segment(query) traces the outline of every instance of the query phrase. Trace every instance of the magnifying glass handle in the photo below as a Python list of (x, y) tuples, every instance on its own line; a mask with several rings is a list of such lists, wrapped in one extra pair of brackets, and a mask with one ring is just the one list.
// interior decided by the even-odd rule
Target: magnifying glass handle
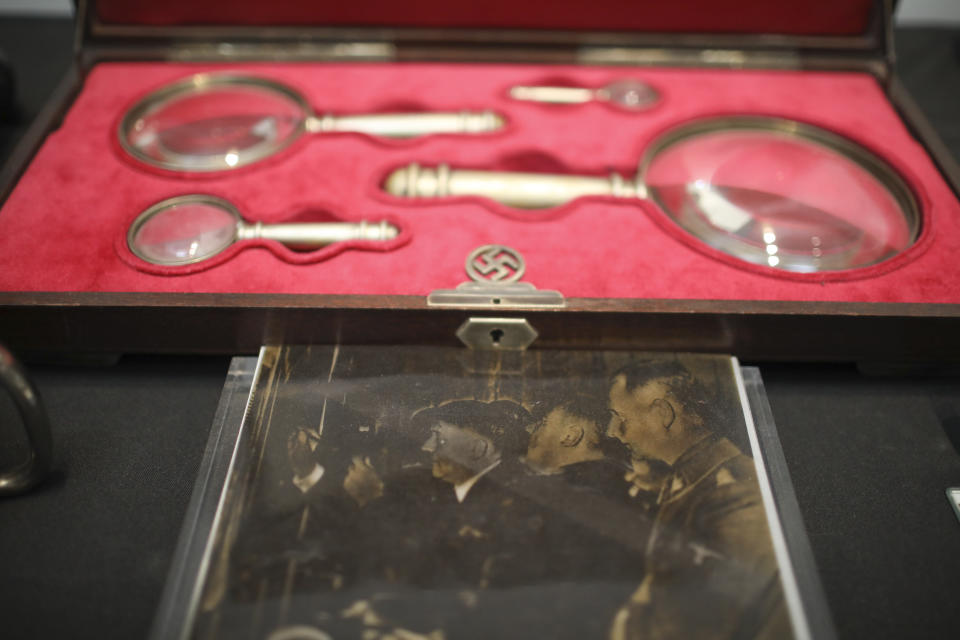
[(452, 170), (446, 165), (440, 165), (435, 168), (422, 167), (417, 164), (411, 164), (391, 172), (384, 184), (384, 189), (392, 195), (410, 198), (433, 198), (470, 195), (486, 197), (512, 207), (533, 209), (557, 206), (582, 196), (603, 195), (628, 198), (643, 197), (637, 184), (617, 174), (605, 177), (552, 174), (463, 170)]
[(245, 240), (262, 238), (277, 241), (289, 247), (307, 249), (321, 247), (338, 242), (361, 240), (372, 241), (386, 241), (394, 238), (399, 234), (398, 229), (386, 221), (371, 222), (361, 221), (354, 223), (303, 223), (266, 225), (261, 223), (249, 224), (241, 224), (238, 228), (237, 240)]
[(510, 97), (517, 100), (556, 104), (580, 104), (588, 102), (596, 98), (596, 92), (592, 89), (577, 87), (537, 86), (513, 86), (509, 92)]
[(491, 132), (501, 129), (505, 123), (504, 117), (492, 111), (473, 112), (469, 111), (455, 112), (389, 113), (340, 116), (326, 115), (316, 118), (312, 118), (307, 121), (307, 130), (311, 132), (357, 132), (377, 136), (396, 138), (408, 138), (434, 134), (469, 134)]
[(0, 387), (5, 387), (16, 405), (24, 426), (30, 451), (29, 457), (19, 465), (5, 471), (0, 471), (0, 496), (17, 494), (29, 489), (41, 481), (49, 470), (52, 456), (52, 440), (47, 415), (36, 390), (23, 369), (9, 351), (0, 345)]

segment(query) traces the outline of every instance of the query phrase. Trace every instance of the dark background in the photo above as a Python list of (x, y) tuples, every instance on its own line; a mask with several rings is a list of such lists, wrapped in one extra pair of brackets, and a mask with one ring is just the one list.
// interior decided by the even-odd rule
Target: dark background
[[(55, 473), (31, 495), (0, 500), (0, 633), (1, 637), (138, 638), (147, 635), (160, 597), (228, 365), (226, 357), (127, 356), (96, 362), (30, 362), (29, 368), (48, 408), (55, 442)], [(960, 624), (960, 526), (946, 499), (944, 488), (960, 484), (960, 375), (957, 371), (893, 371), (881, 365), (800, 365), (785, 363), (760, 366), (829, 605), (841, 638), (956, 637)], [(0, 76), (0, 159), (5, 159), (66, 68), (72, 55), (72, 22), (58, 19), (0, 18), (0, 47), (12, 73)], [(949, 147), (960, 159), (960, 29), (900, 29), (897, 34), (898, 73)], [(0, 396), (0, 462), (17, 455), (16, 430), (9, 401)]]

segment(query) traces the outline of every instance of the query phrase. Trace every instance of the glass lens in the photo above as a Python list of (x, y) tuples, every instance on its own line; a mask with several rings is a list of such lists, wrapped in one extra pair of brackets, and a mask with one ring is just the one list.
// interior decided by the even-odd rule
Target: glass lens
[(300, 133), (300, 125), (307, 116), (304, 107), (290, 96), (278, 90), (256, 84), (254, 79), (248, 85), (234, 81), (189, 85), (167, 96), (161, 91), (155, 102), (150, 98), (136, 107), (124, 121), (123, 137), (125, 148), (137, 158), (152, 165), (175, 170), (194, 171), (212, 171), (229, 169), (251, 163), (273, 153), (291, 142)]
[[(645, 168), (644, 179), (650, 193), (667, 214), (682, 227), (715, 248), (749, 262), (797, 272), (810, 272), (852, 269), (878, 263), (907, 249), (914, 241), (919, 230), (918, 214), (903, 205), (909, 194), (898, 199), (880, 178), (897, 185), (902, 194), (909, 193), (890, 168), (860, 148), (823, 130), (810, 129), (826, 143), (785, 131), (746, 128), (708, 131), (684, 137), (658, 151)], [(842, 145), (850, 145), (850, 156), (841, 152)]]
[(600, 90), (600, 95), (605, 99), (629, 109), (646, 109), (658, 101), (659, 95), (655, 89), (645, 83), (635, 80), (620, 80), (612, 83)]
[(158, 208), (136, 227), (129, 240), (130, 248), (137, 255), (147, 261), (164, 265), (188, 264), (212, 257), (232, 244), (236, 235), (238, 219), (232, 212), (214, 204), (206, 202), (186, 202)]

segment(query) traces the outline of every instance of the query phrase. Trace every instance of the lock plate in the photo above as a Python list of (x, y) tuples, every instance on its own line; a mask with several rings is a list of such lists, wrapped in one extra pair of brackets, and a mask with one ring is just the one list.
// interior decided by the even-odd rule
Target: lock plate
[(538, 332), (523, 318), (471, 317), (464, 322), (457, 331), (456, 335), (467, 347), (477, 350), (493, 350), (518, 351), (526, 349), (538, 336)]

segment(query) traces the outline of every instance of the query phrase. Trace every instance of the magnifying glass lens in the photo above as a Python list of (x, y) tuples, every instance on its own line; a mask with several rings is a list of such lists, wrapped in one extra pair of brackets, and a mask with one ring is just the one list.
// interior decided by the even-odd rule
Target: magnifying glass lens
[(232, 244), (236, 236), (238, 220), (231, 212), (208, 203), (184, 203), (156, 210), (137, 227), (130, 240), (131, 249), (145, 259), (155, 263), (171, 265), (191, 263), (213, 256)]
[(798, 272), (841, 270), (867, 266), (889, 258), (909, 247), (915, 240), (919, 226), (916, 214), (907, 210), (902, 201), (867, 166), (880, 166), (880, 161), (863, 150), (850, 150), (860, 162), (816, 141), (790, 133), (771, 130), (732, 129), (692, 134), (662, 148), (646, 167), (645, 180), (651, 194), (669, 216), (683, 228), (718, 249), (747, 261)]
[(122, 134), (127, 147), (140, 157), (155, 164), (186, 170), (207, 171), (226, 169), (250, 163), (280, 149), (298, 135), (300, 126), (307, 116), (302, 106), (288, 96), (264, 86), (226, 83), (199, 88), (190, 86), (152, 104), (136, 117), (126, 121)]

